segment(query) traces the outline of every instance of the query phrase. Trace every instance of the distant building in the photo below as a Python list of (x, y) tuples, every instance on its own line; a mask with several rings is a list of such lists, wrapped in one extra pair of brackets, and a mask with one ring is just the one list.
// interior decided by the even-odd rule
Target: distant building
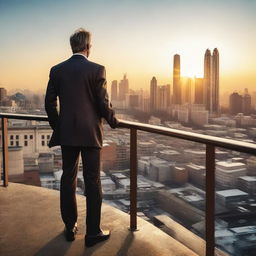
[(190, 163), (191, 164), (186, 165), (186, 169), (188, 172), (190, 182), (200, 187), (205, 187), (205, 179), (206, 175), (205, 170), (205, 166), (201, 165), (198, 165)]
[(246, 174), (246, 166), (245, 164), (241, 162), (224, 161), (220, 161), (216, 163), (216, 184), (223, 188), (233, 188), (237, 187), (237, 181), (239, 177), (247, 175)]
[(203, 104), (204, 102), (204, 82), (203, 78), (195, 78), (195, 99), (194, 103), (197, 104)]
[(129, 91), (129, 82), (126, 76), (126, 74), (124, 74), (124, 76), (122, 80), (120, 81), (119, 86), (119, 100), (124, 101), (126, 97), (126, 95)]
[(141, 96), (137, 94), (126, 94), (126, 107), (132, 109), (139, 109), (140, 105), (140, 100)]
[(2, 101), (6, 99), (7, 95), (7, 90), (4, 88), (0, 88), (0, 101)]
[(149, 171), (148, 169), (148, 175), (149, 179), (150, 179), (157, 182), (171, 182), (172, 180), (172, 176), (173, 164), (170, 163), (164, 160), (157, 158), (155, 158), (150, 161)]
[(216, 193), (216, 197), (217, 201), (221, 203), (222, 205), (227, 206), (231, 204), (235, 204), (242, 201), (247, 199), (248, 197), (248, 193), (245, 192), (238, 189), (227, 189), (229, 190), (225, 190), (217, 191)]
[(180, 104), (182, 103), (181, 92), (180, 72), (180, 55), (176, 54), (174, 55), (173, 64), (173, 104)]
[(117, 80), (113, 80), (115, 81), (112, 81), (111, 88), (111, 101), (116, 100), (118, 100), (118, 93), (117, 84)]
[(150, 83), (150, 109), (151, 111), (155, 111), (157, 107), (157, 81), (155, 77), (153, 77)]
[(192, 102), (192, 79), (188, 77), (189, 78), (184, 78), (183, 76), (182, 81), (182, 94), (181, 92), (182, 97), (182, 101), (183, 105), (185, 103), (191, 104)]
[[(23, 152), (23, 148), (19, 146), (15, 146), (11, 147), (8, 147), (9, 159), (9, 180), (13, 182), (24, 182), (24, 165)], [(1, 155), (0, 156), (1, 164), (2, 162), (2, 147), (0, 150)]]
[(170, 94), (169, 94), (170, 92), (169, 85), (164, 85), (162, 86), (158, 86), (157, 91), (157, 110), (160, 110), (165, 111), (167, 109), (169, 100), (170, 100)]
[(243, 104), (243, 100), (242, 95), (241, 95), (236, 92), (235, 92), (231, 94), (229, 100), (229, 107), (230, 113), (234, 115), (240, 113), (242, 113), (243, 109), (242, 108)]
[(199, 106), (194, 105), (194, 106), (191, 107), (190, 116), (190, 121), (195, 125), (202, 126), (206, 124), (208, 124), (209, 116), (209, 111), (203, 109)]
[(206, 50), (204, 58), (204, 102), (206, 106), (206, 108), (209, 112), (211, 114), (218, 114), (219, 112), (219, 53), (217, 48), (214, 48), (212, 56), (209, 49)]
[[(33, 124), (33, 121), (27, 121), (24, 123), (20, 123), (19, 126), (10, 126), (8, 129), (8, 143), (10, 147), (16, 146), (19, 147), (19, 146), (23, 147), (23, 153), (25, 157), (29, 157), (36, 156), (40, 153), (47, 152), (49, 152), (49, 148), (48, 145), (52, 132), (52, 130), (48, 124), (42, 124), (44, 123), (38, 124)], [(0, 137), (0, 142), (1, 140), (1, 135)]]
[(252, 176), (256, 176), (256, 156), (251, 156), (246, 160), (248, 171), (248, 175)]
[(251, 96), (248, 92), (248, 89), (245, 89), (245, 92), (243, 98), (243, 113), (246, 115), (250, 115), (252, 110)]
[(117, 154), (117, 146), (115, 142), (109, 140), (107, 141), (104, 140), (103, 144), (101, 161), (102, 163), (102, 167), (104, 171), (109, 170), (114, 168), (116, 162)]
[(256, 176), (242, 176), (238, 178), (238, 188), (251, 194), (255, 194), (256, 192)]

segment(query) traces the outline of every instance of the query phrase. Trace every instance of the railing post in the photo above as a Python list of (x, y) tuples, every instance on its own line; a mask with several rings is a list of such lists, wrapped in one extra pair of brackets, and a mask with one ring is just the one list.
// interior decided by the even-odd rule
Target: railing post
[(206, 144), (206, 201), (205, 224), (206, 252), (206, 256), (214, 256), (215, 246), (215, 146), (208, 144)]
[(2, 118), (2, 153), (3, 171), (3, 178), (4, 186), (7, 187), (8, 185), (8, 150), (8, 119), (6, 118)]
[(137, 229), (137, 130), (131, 127), (130, 132), (130, 230), (132, 231), (136, 231)]

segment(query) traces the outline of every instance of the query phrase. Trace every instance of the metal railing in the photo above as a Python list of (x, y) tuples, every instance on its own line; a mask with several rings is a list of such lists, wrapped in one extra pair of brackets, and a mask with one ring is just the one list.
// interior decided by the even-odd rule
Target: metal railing
[[(179, 130), (135, 122), (120, 120), (119, 127), (122, 128), (126, 128), (130, 129), (130, 230), (133, 231), (137, 230), (137, 130), (153, 133), (200, 143), (206, 145), (206, 207), (205, 211), (206, 213), (205, 228), (206, 232), (205, 236), (206, 244), (206, 256), (214, 256), (215, 244), (215, 239), (214, 235), (215, 231), (215, 147), (221, 147), (227, 149), (241, 152), (256, 155), (256, 146), (255, 144), (217, 137)], [(3, 165), (3, 176), (4, 186), (8, 186), (8, 123), (8, 119), (34, 120), (37, 121), (48, 121), (47, 116), (19, 114), (14, 114), (0, 113), (0, 118), (2, 118), (2, 143)]]

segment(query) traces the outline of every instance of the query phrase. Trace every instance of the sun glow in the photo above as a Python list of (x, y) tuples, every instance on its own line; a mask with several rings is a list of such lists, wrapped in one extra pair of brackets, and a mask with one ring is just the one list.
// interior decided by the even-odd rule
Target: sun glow
[(181, 76), (190, 77), (192, 78), (197, 77), (203, 77), (203, 61), (200, 59), (195, 59), (194, 56), (187, 56), (183, 58), (182, 57), (181, 66)]

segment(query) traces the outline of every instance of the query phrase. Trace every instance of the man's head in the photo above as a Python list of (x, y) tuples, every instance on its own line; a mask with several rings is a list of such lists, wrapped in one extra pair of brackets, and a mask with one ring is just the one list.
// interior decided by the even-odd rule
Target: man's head
[(90, 45), (91, 40), (91, 36), (90, 32), (87, 31), (82, 28), (81, 28), (77, 30), (70, 36), (70, 43), (72, 50), (73, 53), (81, 53), (87, 56), (87, 57), (89, 56), (91, 44)]

